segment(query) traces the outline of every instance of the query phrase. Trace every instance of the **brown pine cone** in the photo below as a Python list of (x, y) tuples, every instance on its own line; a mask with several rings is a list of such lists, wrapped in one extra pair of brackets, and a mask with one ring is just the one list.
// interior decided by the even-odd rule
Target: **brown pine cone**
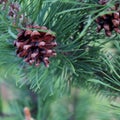
[[(30, 64), (31, 66), (34, 62), (35, 66), (39, 66), (41, 62), (43, 62), (47, 68), (48, 66), (49, 68), (49, 57), (56, 56), (56, 52), (53, 50), (52, 50), (56, 45), (57, 47), (57, 43), (53, 40), (55, 39), (55, 34), (54, 36), (50, 30), (49, 30), (44, 26), (27, 26), (27, 30), (21, 30), (21, 31), (18, 35), (17, 39), (14, 43), (14, 45), (15, 45), (17, 49), (16, 54), (17, 54), (19, 58), (20, 57), (24, 58), (24, 61)], [(36, 30), (33, 30), (34, 29)]]
[[(96, 20), (97, 25), (98, 23), (97, 32), (100, 32), (103, 28), (105, 30), (105, 34), (108, 36), (111, 36), (112, 34), (113, 29), (115, 32), (120, 33), (120, 11), (119, 7), (120, 3), (119, 5), (118, 3), (113, 6), (115, 7), (110, 8), (109, 11), (113, 11), (112, 10), (116, 11), (116, 12), (108, 14), (107, 14), (100, 16), (96, 19)], [(109, 0), (100, 0), (99, 3), (99, 4), (103, 5), (107, 3)]]

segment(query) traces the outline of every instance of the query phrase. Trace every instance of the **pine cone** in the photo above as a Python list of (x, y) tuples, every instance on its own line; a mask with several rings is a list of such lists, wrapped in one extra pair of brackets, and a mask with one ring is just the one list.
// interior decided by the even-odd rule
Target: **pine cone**
[(5, 3), (9, 2), (7, 1), (9, 0), (0, 0), (0, 4)]
[[(15, 45), (17, 49), (16, 54), (20, 57), (24, 58), (24, 61), (30, 64), (31, 66), (34, 62), (35, 66), (39, 66), (41, 62), (43, 62), (47, 68), (48, 66), (49, 68), (49, 57), (56, 56), (56, 52), (53, 50), (52, 49), (58, 44), (54, 41), (55, 37), (51, 32), (51, 31), (46, 28), (47, 27), (41, 26), (42, 27), (38, 26), (29, 26), (28, 25), (27, 30), (21, 30), (21, 31), (18, 35), (17, 39), (14, 43), (14, 45)], [(32, 29), (38, 29), (36, 30), (30, 30)]]
[[(108, 14), (107, 14), (100, 16), (96, 19), (96, 23), (98, 24), (97, 31), (98, 32), (100, 32), (103, 28), (105, 30), (105, 34), (108, 36), (111, 36), (112, 34), (113, 29), (114, 31), (120, 34), (120, 14), (119, 5), (117, 2), (114, 7), (109, 9), (109, 11), (113, 11), (112, 10), (116, 11), (116, 12)], [(107, 0), (100, 0), (99, 3), (102, 4), (102, 5), (107, 3), (109, 1)]]
[(18, 3), (12, 3), (11, 2), (9, 11), (8, 15), (11, 17), (16, 18), (18, 13), (20, 9), (20, 8)]

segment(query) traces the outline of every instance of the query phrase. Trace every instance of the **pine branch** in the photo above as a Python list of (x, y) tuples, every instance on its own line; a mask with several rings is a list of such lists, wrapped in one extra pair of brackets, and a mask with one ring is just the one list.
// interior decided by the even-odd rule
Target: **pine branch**
[[(94, 21), (96, 18), (96, 14), (102, 15), (103, 11), (109, 7), (109, 4), (107, 7), (95, 4), (91, 1), (87, 2), (80, 2), (78, 5), (78, 2), (74, 2), (54, 1), (55, 2), (47, 1), (38, 1), (41, 2), (37, 6), (37, 2), (35, 0), (31, 2), (29, 1), (19, 1), (21, 4), (21, 10), (19, 14), (25, 13), (25, 8), (28, 8), (25, 14), (27, 14), (29, 21), (35, 21), (38, 25), (42, 26), (42, 25), (46, 26), (52, 30), (56, 33), (56, 39), (58, 46), (56, 50), (58, 54), (56, 58), (51, 58), (51, 66), (47, 70), (42, 64), (38, 69), (33, 66), (29, 66), (28, 64), (24, 63), (22, 59), (18, 58), (15, 53), (15, 48), (13, 45), (14, 40), (13, 37), (16, 38), (16, 32), (17, 34), (16, 28), (24, 28), (19, 22), (14, 26), (10, 24), (11, 20), (7, 18), (7, 10), (5, 14), (1, 13), (1, 19), (0, 26), (1, 28), (0, 32), (2, 35), (0, 38), (1, 43), (0, 44), (0, 48), (1, 54), (0, 59), (0, 63), (2, 66), (7, 65), (4, 67), (6, 75), (11, 74), (17, 79), (17, 84), (23, 85), (26, 84), (30, 86), (30, 89), (32, 89), (36, 92), (43, 92), (44, 99), (48, 95), (63, 91), (62, 95), (66, 91), (68, 92), (72, 85), (83, 86), (86, 84), (89, 77), (92, 79), (96, 78), (96, 71), (104, 70), (103, 65), (109, 67), (109, 64), (102, 62), (101, 56), (105, 53), (100, 51), (105, 47), (105, 43), (110, 42), (114, 39), (118, 39), (118, 35), (114, 35), (112, 38), (105, 37), (104, 32), (99, 33), (101, 34), (96, 34), (95, 30), (96, 28)], [(30, 13), (33, 15), (32, 19), (29, 13)], [(81, 26), (80, 32), (78, 26)], [(110, 73), (105, 71), (106, 75)], [(100, 7), (97, 11), (96, 7)], [(103, 76), (99, 76), (101, 80)], [(33, 9), (36, 4), (37, 7)], [(91, 12), (86, 12), (86, 11), (90, 11)], [(111, 2), (110, 6), (112, 6)], [(87, 8), (84, 10), (82, 9)]]

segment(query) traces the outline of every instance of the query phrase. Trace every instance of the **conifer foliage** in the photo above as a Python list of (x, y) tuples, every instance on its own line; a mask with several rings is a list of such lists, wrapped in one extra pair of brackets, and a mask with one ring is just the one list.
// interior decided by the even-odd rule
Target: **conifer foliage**
[[(9, 102), (13, 110), (10, 114), (18, 119), (33, 120), (33, 118), (36, 120), (94, 120), (108, 120), (112, 119), (119, 120), (120, 118), (119, 111), (120, 109), (118, 104), (120, 88), (120, 36), (120, 1), (116, 0), (112, 1), (113, 0), (31, 0), (0, 0), (0, 77), (0, 89), (9, 91), (8, 87), (2, 87), (7, 84), (11, 86), (13, 95), (10, 101), (6, 94), (2, 99), (0, 96), (0, 116), (10, 116), (3, 113), (1, 101), (6, 98)], [(113, 103), (114, 100), (116, 104)]]

